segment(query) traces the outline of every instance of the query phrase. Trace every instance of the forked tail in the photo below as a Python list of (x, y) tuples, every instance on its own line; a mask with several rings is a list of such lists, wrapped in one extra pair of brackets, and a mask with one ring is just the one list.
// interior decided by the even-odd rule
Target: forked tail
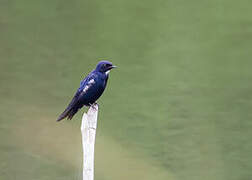
[(78, 109), (74, 108), (69, 108), (69, 107), (58, 117), (57, 121), (60, 121), (64, 119), (65, 118), (69, 119), (70, 120), (71, 120), (73, 116), (77, 113)]

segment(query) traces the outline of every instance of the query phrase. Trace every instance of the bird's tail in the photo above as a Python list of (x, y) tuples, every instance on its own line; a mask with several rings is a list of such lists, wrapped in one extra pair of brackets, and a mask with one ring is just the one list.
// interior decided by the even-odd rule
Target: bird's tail
[(57, 121), (60, 121), (67, 117), (67, 119), (71, 120), (72, 118), (75, 114), (76, 112), (77, 114), (78, 109), (74, 108), (66, 108), (64, 112), (58, 117)]

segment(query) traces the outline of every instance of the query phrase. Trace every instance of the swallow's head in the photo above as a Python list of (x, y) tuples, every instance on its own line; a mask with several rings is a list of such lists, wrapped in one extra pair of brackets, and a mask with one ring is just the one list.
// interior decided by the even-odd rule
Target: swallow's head
[(96, 69), (97, 71), (108, 74), (109, 73), (111, 69), (116, 68), (116, 66), (114, 66), (111, 62), (107, 61), (101, 61), (97, 64)]

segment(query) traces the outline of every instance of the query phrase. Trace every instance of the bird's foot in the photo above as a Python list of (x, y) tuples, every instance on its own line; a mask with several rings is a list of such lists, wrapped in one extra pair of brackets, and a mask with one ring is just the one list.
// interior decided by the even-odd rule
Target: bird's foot
[(95, 102), (96, 103), (90, 104), (92, 103), (89, 104), (91, 108), (95, 109), (97, 112), (99, 105), (99, 104)]

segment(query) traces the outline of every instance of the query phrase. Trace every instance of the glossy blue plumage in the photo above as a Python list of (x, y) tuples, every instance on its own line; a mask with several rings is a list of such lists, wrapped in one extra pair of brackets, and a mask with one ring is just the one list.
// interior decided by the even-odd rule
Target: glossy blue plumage
[(94, 69), (88, 76), (87, 76), (81, 81), (80, 86), (74, 96), (72, 100), (69, 104), (68, 106), (62, 114), (58, 117), (57, 121), (59, 121), (67, 117), (68, 119), (72, 119), (72, 118), (77, 111), (84, 106), (90, 106), (95, 103), (97, 99), (101, 96), (105, 89), (109, 75), (109, 71), (113, 68), (115, 67), (110, 62), (106, 61), (102, 61), (97, 64), (95, 71)]

